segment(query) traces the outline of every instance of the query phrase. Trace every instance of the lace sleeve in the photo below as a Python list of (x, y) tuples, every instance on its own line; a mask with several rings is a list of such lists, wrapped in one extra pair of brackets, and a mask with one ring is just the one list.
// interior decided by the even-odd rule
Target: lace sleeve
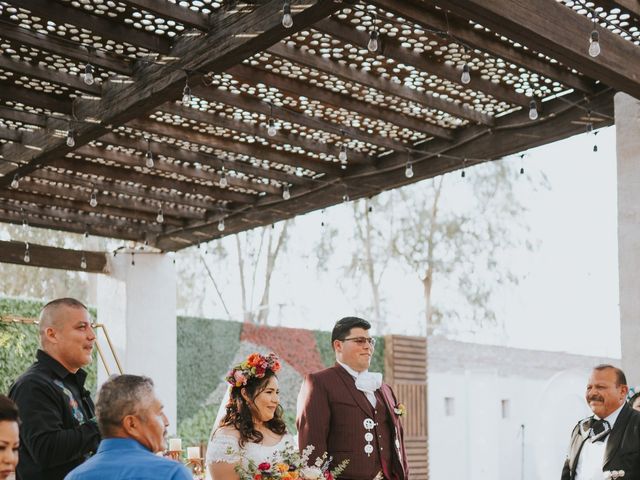
[(216, 433), (210, 440), (207, 447), (206, 460), (207, 464), (218, 462), (232, 463), (237, 463), (241, 460), (238, 440), (232, 436)]

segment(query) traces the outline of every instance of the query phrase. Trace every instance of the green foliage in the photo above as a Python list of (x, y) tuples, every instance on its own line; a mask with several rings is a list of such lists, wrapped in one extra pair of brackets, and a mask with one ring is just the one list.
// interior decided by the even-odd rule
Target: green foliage
[[(35, 358), (35, 353), (39, 346), (38, 326), (31, 324), (9, 324), (0, 322), (0, 393), (6, 394), (14, 380), (32, 364)], [(0, 315), (6, 315), (10, 314), (23, 317), (37, 318), (44, 302), (35, 300), (28, 300), (8, 298), (0, 298)], [(94, 351), (94, 361), (84, 369), (88, 372), (86, 387), (90, 392), (95, 392), (97, 380), (96, 354)], [(95, 310), (90, 309), (90, 313), (95, 317)]]
[[(179, 425), (188, 419), (192, 423), (198, 424), (199, 418), (190, 419), (195, 415), (206, 415), (200, 411), (207, 398), (218, 385), (227, 372), (228, 366), (238, 348), (242, 324), (237, 322), (188, 317), (178, 317), (177, 326), (177, 359), (178, 421)], [(215, 419), (214, 410), (211, 422)], [(212, 422), (207, 426), (210, 430)], [(184, 427), (190, 429), (194, 427)]]

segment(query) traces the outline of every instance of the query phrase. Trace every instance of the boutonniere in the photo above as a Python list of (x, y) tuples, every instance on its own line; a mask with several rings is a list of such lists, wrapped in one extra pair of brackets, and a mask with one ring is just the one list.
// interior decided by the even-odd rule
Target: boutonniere
[(394, 413), (398, 416), (400, 417), (406, 414), (406, 408), (404, 404), (400, 403), (398, 403), (394, 408)]

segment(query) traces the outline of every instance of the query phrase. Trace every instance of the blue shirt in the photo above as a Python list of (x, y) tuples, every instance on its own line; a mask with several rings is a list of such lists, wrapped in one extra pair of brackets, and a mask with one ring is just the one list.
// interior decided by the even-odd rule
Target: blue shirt
[(70, 472), (64, 480), (164, 480), (192, 480), (192, 476), (189, 470), (182, 464), (176, 461), (158, 456), (154, 454), (141, 444), (135, 440), (127, 438), (108, 438), (101, 441), (96, 454)]

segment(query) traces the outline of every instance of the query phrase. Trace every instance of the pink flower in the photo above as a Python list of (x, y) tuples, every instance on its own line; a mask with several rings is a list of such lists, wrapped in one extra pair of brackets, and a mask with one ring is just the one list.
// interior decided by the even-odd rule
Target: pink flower
[(262, 471), (268, 471), (271, 467), (271, 465), (267, 462), (263, 462), (258, 465), (258, 469)]
[(247, 381), (246, 377), (245, 377), (241, 371), (237, 370), (234, 373), (234, 378), (236, 382), (236, 386), (245, 385)]

